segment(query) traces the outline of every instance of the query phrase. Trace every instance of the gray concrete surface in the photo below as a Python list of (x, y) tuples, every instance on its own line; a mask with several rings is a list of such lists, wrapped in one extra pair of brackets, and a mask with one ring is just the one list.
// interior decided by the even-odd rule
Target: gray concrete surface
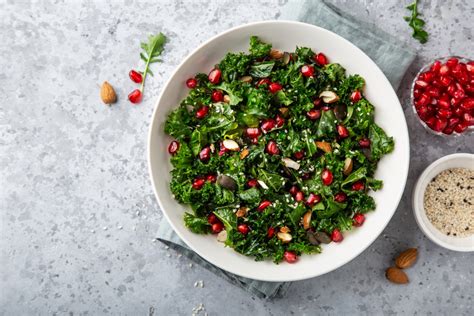
[[(410, 30), (402, 18), (408, 1), (333, 1), (339, 6), (419, 48), (420, 57), (409, 71), (399, 92), (410, 130), (411, 148), (411, 168), (403, 200), (390, 224), (372, 246), (356, 259), (338, 270), (318, 278), (294, 283), (286, 297), (271, 302), (257, 299), (197, 266), (190, 267), (187, 260), (153, 240), (161, 215), (154, 198), (148, 177), (145, 153), (148, 124), (158, 93), (174, 68), (199, 43), (226, 29), (246, 22), (279, 18), (284, 1), (115, 1), (108, 3), (100, 1), (0, 1), (0, 208), (1, 212), (0, 315), (52, 314), (85, 315), (111, 314), (118, 315), (190, 315), (194, 307), (202, 302), (208, 315), (228, 315), (401, 314), (468, 315), (473, 306), (473, 255), (444, 250), (426, 239), (416, 225), (411, 211), (410, 198), (415, 179), (430, 162), (446, 154), (471, 150), (474, 146), (473, 136), (446, 139), (433, 136), (422, 129), (408, 106), (410, 81), (417, 69), (431, 58), (453, 54), (473, 57), (474, 47), (472, 18), (474, 11), (473, 1), (421, 1), (420, 8), (427, 23), (430, 40), (424, 47), (411, 39)], [(138, 54), (139, 43), (146, 35), (161, 30), (171, 38), (161, 64), (152, 66), (156, 76), (148, 81), (144, 102), (135, 107), (126, 101), (126, 95), (135, 87), (128, 78), (129, 69), (141, 66)], [(395, 286), (385, 281), (383, 272), (395, 253), (408, 246), (420, 247), (419, 263), (408, 271), (412, 282), (407, 286)], [(99, 83), (109, 80), (118, 90), (120, 102), (109, 108), (100, 103), (98, 96)], [(204, 280), (204, 288), (193, 287), (196, 280)]]

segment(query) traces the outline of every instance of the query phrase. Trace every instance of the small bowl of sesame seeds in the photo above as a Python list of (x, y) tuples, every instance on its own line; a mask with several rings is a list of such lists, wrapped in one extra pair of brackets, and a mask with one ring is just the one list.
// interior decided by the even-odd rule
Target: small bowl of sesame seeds
[(413, 209), (416, 221), (421, 229), (427, 237), (437, 244), (450, 250), (466, 252), (474, 252), (474, 154), (464, 153), (457, 153), (440, 158), (427, 167), (418, 180), (413, 193)]

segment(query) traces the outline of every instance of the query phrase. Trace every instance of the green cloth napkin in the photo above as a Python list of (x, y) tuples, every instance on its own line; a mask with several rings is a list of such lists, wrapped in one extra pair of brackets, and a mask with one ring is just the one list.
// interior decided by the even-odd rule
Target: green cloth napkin
[[(357, 20), (353, 17), (347, 15), (331, 5), (318, 0), (307, 1), (290, 0), (282, 9), (281, 19), (290, 20), (296, 20), (316, 25), (332, 31), (356, 44), (361, 49), (380, 67), (396, 90), (406, 70), (415, 58), (415, 52), (391, 36), (371, 25)], [(261, 298), (272, 298), (282, 296), (286, 293), (291, 283), (287, 282), (266, 282), (253, 280), (235, 275), (216, 267), (199, 256), (189, 248), (175, 233), (165, 218), (163, 217), (157, 235), (157, 239), (184, 255), (196, 263), (228, 281)]]

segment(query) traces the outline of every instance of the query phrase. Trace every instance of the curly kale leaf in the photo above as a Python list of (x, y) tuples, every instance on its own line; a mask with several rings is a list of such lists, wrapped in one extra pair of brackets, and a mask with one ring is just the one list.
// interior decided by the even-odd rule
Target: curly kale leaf
[(250, 41), (250, 46), (249, 50), (251, 54), (254, 58), (262, 58), (268, 55), (269, 54), (272, 47), (272, 46), (273, 45), (262, 42), (257, 36), (251, 36)]
[(208, 222), (206, 217), (199, 217), (190, 213), (186, 212), (184, 215), (184, 220), (186, 228), (187, 227), (193, 232), (199, 234), (206, 234), (210, 232), (210, 228), (211, 228), (210, 224)]
[(329, 64), (325, 65), (321, 72), (322, 72), (322, 74), (326, 76), (329, 81), (332, 85), (337, 85), (344, 81), (345, 79), (345, 70), (340, 64), (336, 63), (331, 63), (333, 64)]
[(178, 169), (185, 168), (187, 168), (191, 166), (193, 161), (193, 154), (191, 150), (187, 144), (183, 142), (182, 144), (181, 142), (179, 149), (175, 155), (171, 157), (170, 161), (173, 166)]
[(170, 113), (165, 123), (165, 133), (169, 135), (178, 139), (182, 139), (190, 136), (191, 132), (190, 123), (191, 119), (189, 114), (185, 106), (180, 106), (175, 110)]
[(237, 79), (247, 73), (249, 67), (252, 60), (251, 56), (249, 56), (243, 53), (227, 53), (224, 59), (219, 63), (218, 67), (222, 73), (222, 77), (223, 81), (227, 82), (231, 82)]
[(310, 48), (306, 47), (297, 47), (295, 51), (296, 55), (298, 56), (298, 60), (304, 62), (312, 62), (312, 60), (315, 54)]

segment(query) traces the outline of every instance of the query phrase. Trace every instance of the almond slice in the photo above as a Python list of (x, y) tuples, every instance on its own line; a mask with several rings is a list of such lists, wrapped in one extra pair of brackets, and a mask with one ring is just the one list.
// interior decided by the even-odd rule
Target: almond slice
[(347, 176), (348, 175), (352, 172), (353, 167), (353, 163), (352, 159), (348, 157), (348, 158), (345, 159), (344, 164), (343, 170), (343, 174)]
[(317, 141), (316, 143), (315, 141), (317, 148), (318, 148), (322, 150), (327, 153), (328, 153), (332, 152), (332, 148), (330, 143), (323, 141)]
[(313, 212), (309, 211), (305, 213), (303, 217), (303, 228), (306, 230), (310, 228), (311, 226), (311, 219), (312, 213)]
[(335, 92), (331, 91), (327, 90), (329, 91), (323, 91), (319, 96), (323, 101), (325, 103), (333, 103), (339, 100), (339, 97)]
[(300, 164), (296, 162), (289, 158), (283, 158), (282, 160), (285, 166), (292, 169), (297, 170), (299, 170), (300, 166)]
[(277, 233), (278, 240), (279, 239), (284, 243), (289, 243), (292, 239), (292, 238), (291, 234), (287, 233), (284, 233), (281, 232)]
[(240, 149), (238, 143), (233, 140), (229, 139), (225, 139), (223, 142), (224, 147), (229, 150), (232, 151), (239, 151)]

